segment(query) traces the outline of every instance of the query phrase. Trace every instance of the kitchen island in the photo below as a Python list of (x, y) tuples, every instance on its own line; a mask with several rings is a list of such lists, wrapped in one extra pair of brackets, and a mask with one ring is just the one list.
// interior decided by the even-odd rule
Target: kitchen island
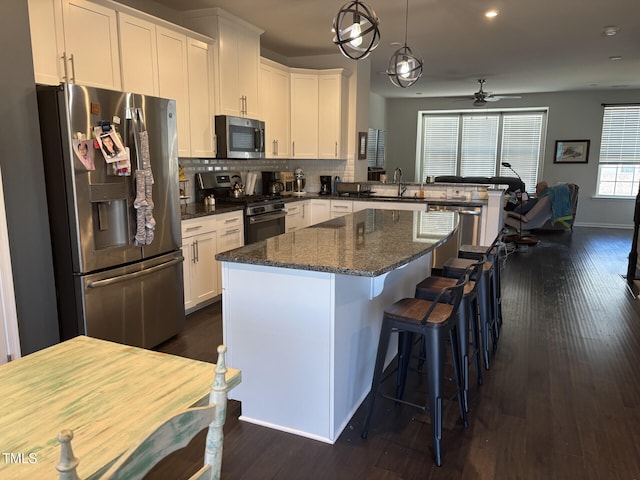
[[(228, 349), (228, 362), (243, 371), (243, 383), (234, 390), (231, 397), (242, 402), (242, 420), (329, 443), (335, 442), (369, 391), (384, 308), (403, 297), (413, 296), (416, 283), (430, 274), (431, 252), (454, 232), (458, 214), (450, 212), (424, 212), (368, 209), (216, 255), (216, 259), (222, 262), (223, 336)], [(395, 354), (396, 342), (392, 342), (387, 359), (389, 363)]]

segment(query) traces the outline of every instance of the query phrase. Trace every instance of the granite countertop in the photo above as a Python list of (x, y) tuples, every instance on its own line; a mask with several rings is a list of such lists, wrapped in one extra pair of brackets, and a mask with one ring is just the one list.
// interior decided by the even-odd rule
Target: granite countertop
[[(445, 241), (457, 227), (458, 218), (456, 213), (448, 212), (404, 211), (367, 209), (361, 211), (225, 252), (216, 255), (216, 259), (220, 261), (360, 276), (375, 277), (400, 267), (431, 251)], [(443, 231), (436, 225), (451, 224), (452, 229)]]
[(187, 220), (204, 216), (220, 214), (235, 211), (241, 211), (245, 208), (241, 205), (226, 205), (206, 206), (201, 203), (193, 203), (181, 206), (181, 220)]

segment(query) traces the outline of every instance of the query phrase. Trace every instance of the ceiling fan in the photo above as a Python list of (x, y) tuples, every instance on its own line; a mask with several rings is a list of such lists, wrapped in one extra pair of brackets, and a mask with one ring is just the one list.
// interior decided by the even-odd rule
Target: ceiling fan
[(479, 86), (479, 91), (475, 92), (472, 98), (474, 100), (473, 105), (476, 106), (484, 106), (488, 102), (492, 102), (497, 101), (503, 99), (517, 99), (522, 98), (521, 96), (509, 95), (494, 95), (490, 92), (485, 92), (483, 87), (486, 81), (485, 79), (478, 79)]

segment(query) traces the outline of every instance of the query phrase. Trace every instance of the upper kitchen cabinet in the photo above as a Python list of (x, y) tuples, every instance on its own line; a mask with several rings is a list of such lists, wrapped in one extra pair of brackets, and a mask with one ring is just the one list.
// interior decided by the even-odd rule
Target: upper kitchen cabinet
[(260, 58), (260, 38), (261, 30), (254, 30), (229, 18), (218, 16), (218, 34), (219, 80), (220, 110), (222, 114), (239, 116), (251, 118), (258, 118), (259, 112), (259, 89), (258, 85)]
[(186, 35), (158, 26), (157, 31), (159, 86), (159, 96), (176, 100), (177, 129), (178, 139), (178, 153), (180, 157), (191, 156), (190, 134), (189, 91), (187, 40)]
[(318, 93), (319, 102), (318, 112), (319, 116), (318, 123), (318, 154), (320, 159), (346, 159), (348, 146), (347, 135), (348, 120), (347, 89), (346, 78), (341, 69), (337, 70), (328, 70), (319, 72)]
[(216, 74), (216, 109), (219, 114), (252, 118), (259, 118), (259, 89), (258, 84), (260, 65), (260, 37), (262, 30), (220, 8), (209, 8), (184, 12), (184, 26), (216, 39), (216, 51), (217, 61), (215, 70)]
[(76, 83), (89, 86), (119, 90), (121, 85), (117, 22), (115, 10), (83, 0), (29, 0), (30, 28), (36, 81), (40, 83), (56, 84), (62, 82)]
[(347, 159), (348, 96), (346, 77), (343, 69), (320, 70), (292, 69), (291, 78), (291, 130), (292, 158), (337, 159)]
[(188, 76), (189, 84), (190, 137), (190, 145), (191, 149), (190, 156), (195, 157), (216, 157), (215, 148), (213, 122), (213, 66), (212, 52), (209, 44), (187, 37), (187, 44)]
[(315, 72), (309, 71), (305, 72), (297, 69), (291, 75), (291, 154), (291, 158), (306, 159), (318, 159), (318, 107), (318, 76)]
[(193, 38), (198, 35), (141, 13), (130, 14), (118, 11), (123, 85), (123, 90), (163, 97), (176, 100), (178, 140), (178, 152), (180, 157), (215, 157), (213, 137), (213, 114), (212, 57), (209, 43)]
[(261, 62), (259, 84), (260, 114), (259, 119), (265, 121), (266, 153), (267, 158), (288, 158), (290, 154), (290, 76), (288, 67), (282, 65), (262, 57)]
[(122, 12), (118, 12), (119, 34), (121, 50), (122, 90), (159, 97), (158, 60), (158, 53), (156, 35), (156, 24)]

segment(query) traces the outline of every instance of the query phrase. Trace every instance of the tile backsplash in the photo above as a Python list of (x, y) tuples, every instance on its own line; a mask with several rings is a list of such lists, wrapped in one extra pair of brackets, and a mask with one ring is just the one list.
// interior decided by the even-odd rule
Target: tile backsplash
[(352, 181), (353, 173), (346, 173), (347, 160), (306, 160), (278, 159), (241, 160), (206, 159), (192, 158), (179, 158), (179, 165), (185, 168), (185, 176), (188, 181), (186, 187), (186, 195), (190, 197), (189, 204), (195, 200), (195, 185), (194, 174), (201, 172), (228, 171), (239, 171), (244, 178), (247, 172), (276, 171), (293, 171), (297, 168), (303, 168), (306, 182), (305, 191), (316, 194), (320, 189), (320, 175), (340, 176), (342, 181)]

